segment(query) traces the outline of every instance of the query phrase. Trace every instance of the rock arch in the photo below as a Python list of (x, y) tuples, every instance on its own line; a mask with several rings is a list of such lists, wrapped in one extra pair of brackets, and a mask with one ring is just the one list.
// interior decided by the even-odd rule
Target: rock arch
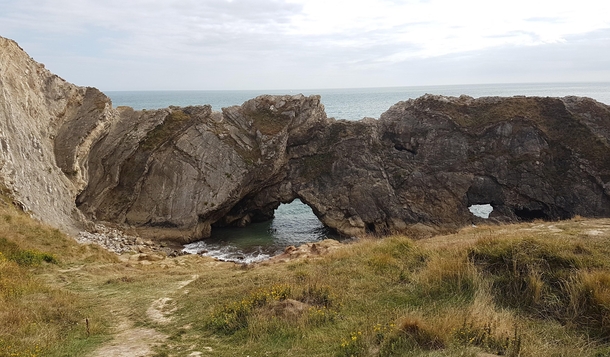
[[(244, 226), (252, 222), (270, 219), (278, 205), (300, 198), (325, 225), (345, 235), (357, 235), (366, 232), (384, 233), (403, 230), (416, 223), (452, 227), (468, 224), (473, 219), (467, 207), (479, 203), (492, 203), (495, 218), (506, 221), (535, 218), (558, 219), (574, 216), (609, 216), (610, 161), (607, 155), (610, 139), (595, 126), (610, 125), (610, 111), (607, 106), (589, 99), (565, 98), (484, 98), (428, 96), (396, 104), (377, 120), (346, 121), (327, 118), (319, 96), (262, 96), (215, 114), (207, 107), (170, 108), (156, 111), (138, 112), (123, 108), (106, 136), (92, 147), (89, 162), (90, 183), (77, 200), (82, 211), (94, 218), (135, 226), (145, 235), (192, 240), (208, 236), (212, 226)], [(581, 138), (567, 137), (562, 127), (572, 127)]]
[(486, 200), (494, 205), (493, 219), (509, 221), (540, 218), (551, 219), (610, 216), (610, 106), (585, 98), (494, 97), (480, 98), (427, 95), (395, 104), (377, 120), (343, 121), (327, 117), (319, 96), (261, 96), (215, 113), (210, 106), (177, 107), (137, 111), (127, 107), (113, 108), (109, 98), (94, 88), (77, 87), (54, 75), (28, 56), (15, 42), (0, 37), (0, 62), (7, 70), (0, 73), (5, 106), (0, 107), (0, 187), (10, 193), (15, 202), (42, 220), (72, 232), (88, 220), (109, 222), (136, 228), (143, 236), (191, 241), (209, 236), (212, 225), (237, 224), (268, 218), (276, 205), (298, 197), (309, 206), (324, 224), (345, 235), (399, 231), (417, 223), (454, 228), (472, 222), (468, 205)]

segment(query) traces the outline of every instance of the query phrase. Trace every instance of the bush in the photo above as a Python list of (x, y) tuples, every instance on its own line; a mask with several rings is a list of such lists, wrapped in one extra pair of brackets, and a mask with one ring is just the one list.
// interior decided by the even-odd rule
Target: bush
[(43, 262), (57, 264), (58, 260), (53, 255), (35, 250), (21, 250), (18, 245), (13, 242), (8, 241), (6, 238), (0, 238), (0, 253), (8, 260), (13, 261), (22, 266), (28, 266), (39, 265)]
[(569, 298), (569, 305), (567, 311), (567, 317), (568, 322), (587, 328), (593, 332), (593, 334), (605, 340), (610, 340), (610, 273), (606, 271), (583, 271), (571, 277), (565, 285), (566, 294)]
[(474, 247), (469, 250), (468, 258), (486, 273), (491, 275), (493, 287), (498, 303), (503, 305), (526, 310), (530, 312), (553, 315), (562, 311), (564, 299), (562, 288), (563, 283), (581, 264), (580, 260), (569, 248), (555, 242), (553, 243), (536, 239), (497, 240), (486, 239), (478, 241)]
[(287, 299), (290, 294), (290, 286), (286, 285), (276, 285), (269, 289), (261, 289), (253, 292), (248, 296), (239, 301), (234, 301), (227, 304), (217, 311), (212, 314), (209, 325), (216, 331), (229, 334), (248, 327), (248, 319), (257, 308), (260, 308), (274, 301), (281, 301)]

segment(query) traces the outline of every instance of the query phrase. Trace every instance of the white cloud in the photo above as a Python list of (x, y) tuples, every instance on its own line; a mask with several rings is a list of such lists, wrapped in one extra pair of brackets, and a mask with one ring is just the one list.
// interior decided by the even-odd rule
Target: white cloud
[[(174, 70), (177, 75), (187, 72), (194, 78), (231, 77), (233, 86), (241, 79), (250, 86), (260, 84), (262, 78), (281, 76), (298, 79), (302, 85), (340, 86), (341, 81), (357, 82), (353, 75), (371, 84), (371, 78), (381, 78), (387, 66), (410, 65), (419, 60), (442, 59), (452, 55), (456, 59), (477, 61), (476, 53), (493, 51), (505, 48), (518, 51), (533, 47), (563, 44), (598, 30), (610, 28), (610, 2), (582, 0), (576, 4), (572, 1), (524, 0), (503, 1), (475, 0), (429, 0), (425, 1), (373, 0), (361, 1), (329, 0), (137, 0), (0, 0), (0, 35), (14, 38), (31, 49), (46, 62), (60, 61), (69, 56), (89, 57), (88, 63), (97, 63), (100, 68), (129, 68), (129, 73), (139, 71), (135, 63), (146, 63), (147, 70), (161, 69), (170, 64), (183, 67)], [(274, 80), (272, 85), (299, 87), (292, 79)], [(311, 78), (318, 78), (314, 85)], [(599, 42), (589, 44), (596, 47)]]

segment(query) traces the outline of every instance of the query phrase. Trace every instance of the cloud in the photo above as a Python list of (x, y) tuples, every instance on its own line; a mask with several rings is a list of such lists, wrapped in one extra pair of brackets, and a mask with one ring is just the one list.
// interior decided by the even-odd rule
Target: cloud
[[(206, 78), (212, 78), (216, 86), (254, 86), (264, 84), (283, 87), (315, 86), (326, 87), (361, 81), (361, 86), (396, 81), (387, 74), (387, 68), (402, 68), (406, 64), (429, 71), (434, 78), (440, 69), (429, 69), (429, 63), (470, 63), (474, 66), (491, 53), (531, 54), (533, 48), (574, 48), (574, 41), (580, 41), (579, 48), (586, 52), (595, 47), (601, 39), (587, 36), (610, 27), (610, 2), (580, 0), (577, 7), (572, 1), (518, 0), (507, 2), (476, 0), (453, 1), (449, 0), (405, 1), (376, 0), (358, 1), (332, 0), (126, 0), (0, 0), (0, 35), (16, 39), (30, 54), (54, 68), (68, 71), (64, 76), (73, 81), (94, 80), (92, 84), (113, 87), (107, 79), (87, 72), (85, 65), (96, 66), (95, 71), (119, 71), (133, 82), (153, 85), (142, 73), (165, 72), (155, 86), (167, 88), (172, 76), (187, 75), (181, 84), (191, 88)], [(550, 55), (542, 50), (537, 52), (540, 56)], [(78, 73), (78, 79), (72, 79), (70, 73)], [(570, 53), (560, 52), (567, 58), (573, 58)]]

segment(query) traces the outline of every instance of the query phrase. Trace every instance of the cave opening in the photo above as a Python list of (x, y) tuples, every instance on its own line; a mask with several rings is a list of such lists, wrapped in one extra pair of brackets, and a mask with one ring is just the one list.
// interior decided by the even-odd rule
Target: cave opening
[(252, 223), (244, 227), (236, 227), (232, 226), (212, 228), (211, 237), (185, 246), (185, 252), (208, 255), (223, 260), (241, 262), (251, 262), (264, 260), (274, 255), (282, 253), (287, 246), (298, 246), (306, 243), (319, 241), (328, 238), (337, 238), (336, 234), (319, 220), (310, 207), (298, 198), (289, 203), (281, 204), (275, 209), (273, 218), (265, 221)]
[(408, 148), (399, 143), (398, 143), (394, 145), (394, 148), (399, 151), (405, 151), (410, 153), (414, 155), (418, 154), (417, 153), (416, 150)]
[(539, 209), (534, 209), (530, 210), (530, 209), (523, 207), (525, 208), (519, 208), (514, 210), (515, 215), (521, 220), (524, 221), (532, 221), (537, 219), (548, 220), (549, 218), (548, 216), (543, 210)]

